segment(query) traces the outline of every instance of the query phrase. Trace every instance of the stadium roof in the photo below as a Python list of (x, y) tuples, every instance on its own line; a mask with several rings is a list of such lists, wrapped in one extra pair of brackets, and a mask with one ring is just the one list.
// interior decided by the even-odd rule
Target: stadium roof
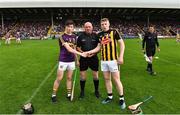
[(99, 7), (122, 8), (126, 7), (124, 8), (167, 8), (180, 9), (180, 0), (0, 0), (0, 8), (22, 8), (45, 7)]
[(81, 16), (86, 17), (91, 16), (110, 16), (108, 15), (115, 16), (130, 15), (151, 15), (164, 16), (162, 15), (169, 16), (173, 16), (180, 17), (180, 10), (178, 9), (161, 9), (143, 8), (12, 8), (2, 8), (0, 9), (0, 13), (1, 13), (5, 15), (21, 15), (19, 16), (26, 15), (47, 15), (45, 16), (51, 15), (52, 12), (54, 15), (65, 16)]

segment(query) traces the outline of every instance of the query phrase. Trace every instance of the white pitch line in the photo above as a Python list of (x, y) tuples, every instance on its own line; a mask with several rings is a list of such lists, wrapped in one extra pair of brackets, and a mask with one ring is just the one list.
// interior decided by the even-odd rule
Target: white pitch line
[[(173, 62), (165, 59), (159, 58), (158, 60), (162, 61), (166, 63), (173, 64), (177, 66), (180, 66), (180, 64), (178, 63)], [(137, 53), (142, 54), (139, 52), (131, 49), (127, 49)]]
[[(33, 93), (31, 97), (23, 104), (25, 104), (29, 102), (31, 102), (31, 101), (36, 95), (45, 83), (50, 76), (52, 75), (55, 70), (57, 66), (57, 63), (53, 68), (48, 74), (45, 78), (36, 89)], [(17, 114), (21, 114), (22, 110), (21, 108), (17, 113)]]
[(175, 66), (180, 66), (180, 64), (179, 63), (175, 63), (171, 61), (164, 59), (160, 59), (161, 61), (172, 64), (177, 65)]

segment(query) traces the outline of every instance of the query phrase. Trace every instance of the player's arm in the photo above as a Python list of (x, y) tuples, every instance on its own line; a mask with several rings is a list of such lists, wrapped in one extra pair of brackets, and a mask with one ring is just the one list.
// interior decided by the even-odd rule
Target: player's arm
[(99, 43), (98, 43), (97, 47), (91, 50), (86, 52), (87, 54), (91, 55), (99, 52), (101, 48), (101, 44)]
[(158, 41), (157, 34), (155, 40), (156, 42), (157, 50), (160, 51), (159, 42)]
[(123, 39), (119, 39), (121, 40), (118, 40), (118, 42), (120, 46), (120, 53), (118, 61), (119, 64), (123, 64), (124, 62), (124, 57), (125, 45)]
[(66, 42), (62, 44), (68, 51), (75, 54), (81, 55), (83, 54), (74, 49), (70, 47), (68, 43)]
[(95, 48), (91, 50), (86, 52), (86, 54), (87, 52), (89, 57), (90, 57), (99, 52), (101, 48), (101, 40), (98, 38), (100, 38), (98, 34), (96, 36), (97, 40), (97, 44), (96, 48)]
[(114, 32), (114, 36), (115, 38), (118, 42), (120, 47), (120, 51), (119, 56), (117, 62), (118, 60), (118, 64), (123, 64), (124, 62), (124, 57), (125, 45), (122, 37), (118, 31), (119, 30), (115, 30)]
[(80, 47), (75, 48), (78, 49), (76, 50), (82, 53), (83, 53), (83, 52)]
[(69, 52), (80, 55), (84, 57), (86, 57), (85, 53), (78, 52), (78, 51), (70, 47), (69, 44), (62, 39), (62, 36), (59, 37), (61, 38), (59, 38), (62, 44)]

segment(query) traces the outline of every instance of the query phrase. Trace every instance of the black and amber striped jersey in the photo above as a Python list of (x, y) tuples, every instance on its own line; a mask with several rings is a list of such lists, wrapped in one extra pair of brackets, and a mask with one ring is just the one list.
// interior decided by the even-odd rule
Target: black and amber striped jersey
[(99, 42), (101, 43), (101, 60), (106, 61), (117, 60), (118, 56), (117, 49), (117, 41), (121, 39), (122, 39), (122, 38), (118, 31), (114, 29), (111, 29), (105, 32), (103, 31), (98, 34), (99, 38)]

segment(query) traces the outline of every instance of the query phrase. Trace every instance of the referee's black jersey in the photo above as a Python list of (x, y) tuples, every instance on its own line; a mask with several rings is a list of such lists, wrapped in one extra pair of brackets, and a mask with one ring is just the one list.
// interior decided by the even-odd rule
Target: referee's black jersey
[(159, 42), (158, 41), (157, 34), (155, 33), (146, 32), (144, 38), (142, 42), (142, 46), (143, 50), (146, 44), (146, 49), (151, 48), (156, 48), (156, 44), (158, 48), (159, 46)]
[(99, 42), (99, 40), (96, 33), (88, 34), (84, 32), (78, 37), (77, 42), (77, 47), (80, 47), (82, 51), (88, 51), (93, 49), (96, 48)]
[(111, 29), (105, 32), (103, 31), (98, 34), (100, 43), (101, 43), (101, 60), (106, 61), (117, 60), (118, 56), (117, 51), (117, 40), (123, 39), (122, 38), (118, 31), (114, 29)]

